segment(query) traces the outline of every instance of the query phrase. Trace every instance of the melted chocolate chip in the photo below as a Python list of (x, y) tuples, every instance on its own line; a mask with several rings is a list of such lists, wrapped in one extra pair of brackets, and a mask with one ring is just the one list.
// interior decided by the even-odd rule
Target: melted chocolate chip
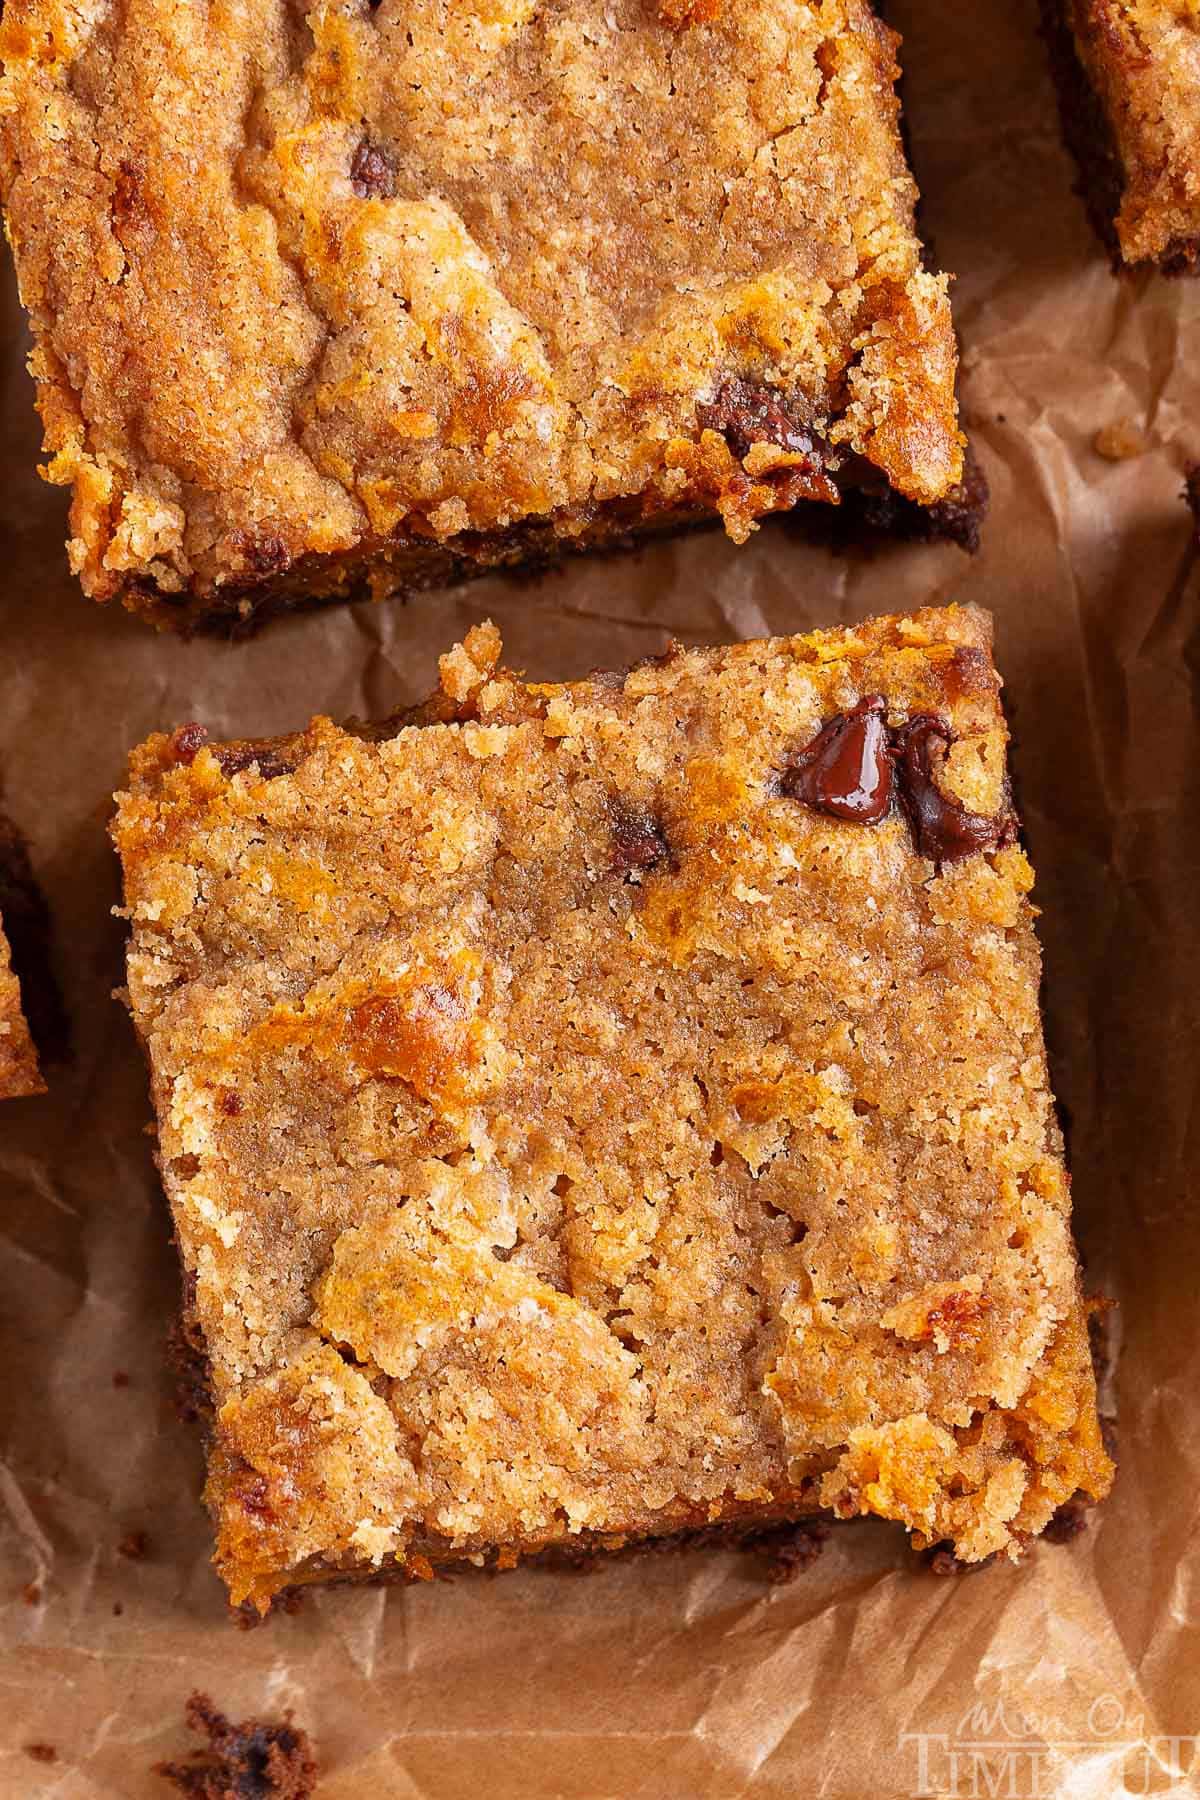
[(917, 852), (940, 866), (976, 853), (996, 850), (1015, 839), (1015, 819), (1006, 805), (994, 816), (976, 814), (939, 786), (934, 776), (953, 740), (948, 725), (933, 715), (917, 715), (893, 733), (893, 754), (896, 761), (900, 799), (910, 822)]
[(396, 188), (396, 170), (391, 158), (382, 147), (365, 138), (358, 144), (351, 162), (350, 177), (353, 190), (359, 197), (389, 199), (395, 196)]
[(754, 443), (767, 442), (791, 453), (811, 455), (819, 462), (823, 448), (815, 434), (789, 412), (786, 397), (765, 382), (734, 376), (723, 382), (711, 402), (697, 406), (697, 418), (701, 428), (720, 432), (736, 456), (744, 458)]
[(806, 747), (797, 753), (781, 781), (781, 792), (821, 813), (854, 823), (874, 824), (886, 817), (891, 801), (893, 774), (884, 701), (879, 695), (866, 696), (853, 707), (829, 720)]
[(611, 870), (626, 877), (635, 872), (645, 872), (671, 861), (670, 847), (660, 823), (649, 811), (615, 798), (610, 804), (613, 848)]

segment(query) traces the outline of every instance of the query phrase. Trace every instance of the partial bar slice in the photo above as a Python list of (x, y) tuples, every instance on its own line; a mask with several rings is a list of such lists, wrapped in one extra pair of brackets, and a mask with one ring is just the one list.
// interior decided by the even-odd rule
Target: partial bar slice
[(280, 0), (231, 7), (9, 0), (0, 23), (0, 192), (36, 342), (34, 359), (52, 480), (73, 485), (71, 560), (87, 591), (175, 625), (248, 621), (294, 605), (434, 585), (485, 569), (720, 517), (740, 542), (762, 515), (807, 502), (838, 503), (889, 528), (975, 543), (984, 494), (977, 471), (965, 485), (955, 397), (956, 351), (945, 276), (926, 269), (898, 124), (896, 40), (863, 0), (758, 0), (752, 5), (643, 0), (334, 0), (300, 11)]
[(325, 719), (278, 741), (211, 745), (198, 725), (152, 738), (136, 752), (113, 829), (125, 872), (130, 1007), (149, 1056), (163, 1170), (187, 1278), (189, 1338), (206, 1361), (214, 1415), (208, 1494), (232, 1599), (264, 1606), (285, 1585), (587, 1545), (602, 1547), (717, 1523), (748, 1527), (818, 1511), (878, 1513), (969, 1560), (1017, 1552), (1078, 1489), (1098, 1498), (1108, 1486), (1060, 1138), (1044, 1058), (1029, 864), (1017, 841), (988, 623), (978, 611), (950, 609), (788, 639), (685, 652), (566, 686), (526, 685), (500, 667), (496, 630), (482, 625), (442, 661), (442, 688), (426, 706), (379, 727), (343, 729)]
[(1095, 227), (1120, 264), (1155, 263), (1171, 274), (1194, 272), (1200, 255), (1200, 17), (1194, 0), (1040, 0), (1057, 79), (1066, 136), (1080, 166), (1083, 195)]
[(35, 1050), (23, 1009), (18, 979), (12, 969), (9, 945), (0, 915), (0, 1099), (24, 1097), (45, 1091)]
[[(65, 1050), (66, 1027), (48, 969), (49, 917), (33, 874), (25, 841), (12, 820), (0, 811), (0, 1099), (25, 1097), (46, 1091), (39, 1067), (38, 1047), (29, 1028), (33, 1019), (44, 1055)], [(27, 987), (22, 993), (21, 978)]]

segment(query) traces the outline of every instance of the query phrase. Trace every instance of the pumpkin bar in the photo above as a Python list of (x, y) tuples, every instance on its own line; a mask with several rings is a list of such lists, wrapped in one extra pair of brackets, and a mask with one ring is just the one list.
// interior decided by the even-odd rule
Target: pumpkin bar
[(1092, 221), (1120, 265), (1156, 264), (1169, 273), (1193, 273), (1200, 258), (1200, 15), (1194, 0), (1041, 0), (1044, 25), (1057, 77), (1066, 136), (1080, 166), (1083, 193)]
[(373, 728), (317, 720), (294, 737), (216, 745), (193, 723), (138, 748), (113, 826), (124, 869), (130, 1006), (150, 1064), (162, 1169), (186, 1276), (186, 1335), (203, 1361), (213, 1419), (207, 1493), (231, 1598), (265, 1608), (283, 1587), (337, 1577), (426, 1576), (439, 1564), (497, 1562), (564, 1547), (605, 1549), (712, 1525), (743, 1529), (820, 1512), (882, 1515), (969, 1561), (1017, 1553), (1073, 1495), (1108, 1489), (1060, 1135), (1044, 1057), (1031, 888), (1006, 777), (1006, 735), (984, 614), (950, 608), (788, 639), (686, 651), (568, 685), (529, 685), (501, 667), (498, 633), (485, 624), (441, 660), (441, 688), (427, 704)]
[(109, 0), (8, 0), (0, 26), (0, 193), (36, 343), (33, 358), (52, 480), (73, 487), (69, 555), (86, 591), (172, 625), (247, 624), (295, 604), (438, 585), (469, 573), (718, 518), (740, 542), (764, 515), (815, 501), (908, 532), (974, 542), (983, 500), (976, 478), (964, 485), (947, 277), (926, 268), (899, 128), (897, 42), (865, 0), (367, 0), (328, 0), (305, 10), (274, 0), (227, 8)]

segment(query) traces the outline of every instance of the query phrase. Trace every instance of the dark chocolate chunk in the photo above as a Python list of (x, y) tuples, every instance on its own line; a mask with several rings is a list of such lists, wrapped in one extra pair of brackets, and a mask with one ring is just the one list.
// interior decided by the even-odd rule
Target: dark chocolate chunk
[(187, 1702), (186, 1717), (190, 1730), (208, 1739), (208, 1749), (195, 1751), (182, 1763), (159, 1763), (154, 1771), (194, 1800), (308, 1800), (317, 1784), (317, 1766), (307, 1733), (292, 1724), (290, 1714), (279, 1723), (251, 1720), (235, 1725), (204, 1694), (195, 1693)]
[(610, 803), (613, 849), (611, 870), (624, 876), (648, 871), (671, 861), (670, 847), (660, 822), (651, 812), (615, 797)]
[(748, 454), (753, 444), (766, 442), (792, 453), (810, 456), (818, 466), (823, 458), (824, 447), (815, 433), (789, 411), (786, 397), (766, 382), (733, 376), (722, 383), (711, 402), (697, 405), (697, 418), (701, 429), (718, 431), (739, 460)]
[(863, 697), (854, 707), (830, 719), (806, 747), (796, 754), (781, 781), (781, 792), (817, 811), (852, 823), (877, 824), (887, 813), (891, 802), (893, 767), (889, 750), (885, 703), (879, 695)]
[(995, 850), (1015, 840), (1015, 819), (1006, 805), (993, 817), (974, 813), (938, 785), (935, 776), (953, 739), (948, 724), (932, 715), (917, 715), (893, 733), (893, 754), (896, 759), (900, 799), (909, 818), (917, 852), (940, 866), (977, 853)]
[(352, 187), (359, 197), (389, 199), (395, 196), (396, 188), (396, 171), (393, 161), (384, 149), (365, 137), (359, 142), (352, 159), (350, 173)]

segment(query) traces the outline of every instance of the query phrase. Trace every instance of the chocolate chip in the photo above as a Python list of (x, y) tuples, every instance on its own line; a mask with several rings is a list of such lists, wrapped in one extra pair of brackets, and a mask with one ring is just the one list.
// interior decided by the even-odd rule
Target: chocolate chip
[(365, 138), (359, 142), (352, 159), (350, 173), (352, 187), (359, 197), (389, 199), (395, 196), (396, 188), (396, 170), (392, 159), (382, 147)]
[(779, 785), (782, 793), (824, 814), (853, 823), (872, 824), (879, 822), (889, 810), (892, 790), (892, 763), (889, 753), (885, 703), (879, 695), (864, 696), (854, 707), (831, 718), (804, 749), (795, 754)]
[(170, 737), (169, 744), (171, 754), (177, 763), (187, 766), (192, 763), (196, 755), (209, 741), (209, 732), (203, 725), (196, 722), (190, 722), (176, 728)]
[(792, 453), (812, 456), (819, 465), (824, 450), (815, 434), (789, 412), (786, 397), (765, 382), (741, 377), (731, 377), (722, 382), (711, 403), (702, 403), (697, 408), (697, 419), (701, 429), (718, 431), (738, 458), (745, 458), (753, 444), (766, 442)]
[(896, 761), (900, 799), (909, 818), (917, 852), (940, 866), (980, 852), (993, 851), (1016, 839), (1016, 823), (1010, 808), (1004, 805), (996, 815), (988, 816), (969, 811), (956, 797), (942, 790), (935, 778), (935, 766), (940, 766), (953, 740), (949, 725), (933, 715), (917, 715), (893, 733), (893, 754)]
[(634, 872), (644, 872), (671, 861), (671, 854), (669, 845), (661, 825), (652, 813), (618, 798), (609, 802), (613, 845), (611, 871), (627, 877)]

